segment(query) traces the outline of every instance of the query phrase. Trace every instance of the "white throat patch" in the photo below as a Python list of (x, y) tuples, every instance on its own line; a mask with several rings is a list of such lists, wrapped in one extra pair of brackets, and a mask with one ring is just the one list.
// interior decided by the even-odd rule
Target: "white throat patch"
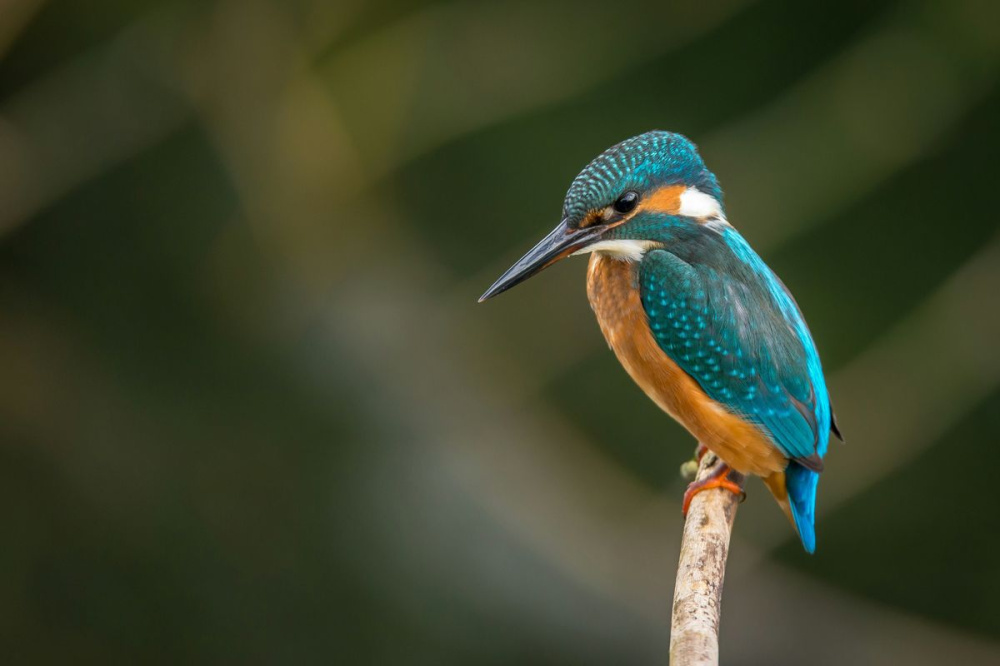
[(573, 256), (598, 252), (619, 260), (628, 261), (639, 261), (650, 247), (657, 245), (655, 241), (626, 239), (616, 239), (614, 240), (602, 240), (587, 246), (573, 253)]

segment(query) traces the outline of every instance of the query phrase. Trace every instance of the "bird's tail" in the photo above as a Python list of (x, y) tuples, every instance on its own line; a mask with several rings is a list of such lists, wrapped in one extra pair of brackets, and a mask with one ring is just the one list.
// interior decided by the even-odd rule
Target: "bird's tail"
[(784, 472), (778, 472), (763, 480), (795, 528), (806, 551), (812, 554), (815, 550), (815, 500), (819, 474), (791, 461)]

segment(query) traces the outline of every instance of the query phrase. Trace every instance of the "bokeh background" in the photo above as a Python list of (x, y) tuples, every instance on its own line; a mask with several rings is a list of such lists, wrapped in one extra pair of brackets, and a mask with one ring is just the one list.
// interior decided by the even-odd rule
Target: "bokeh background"
[(762, 486), (755, 482), (737, 518), (724, 603), (722, 657), (729, 664), (1000, 663), (1000, 241), (996, 197), (1000, 168), (1000, 5), (987, 1), (849, 1), (575, 2), (5, 0), (0, 3), (0, 648), (6, 663), (663, 664), (684, 484), (677, 472), (695, 443), (635, 388), (605, 346), (585, 300), (583, 260), (567, 261), (498, 300), (477, 306), (475, 297), (557, 220), (565, 188), (584, 163), (613, 142), (655, 127), (693, 137), (726, 190), (729, 216), (795, 292), (823, 353), (846, 445), (833, 444), (820, 488), (817, 555), (807, 556)]

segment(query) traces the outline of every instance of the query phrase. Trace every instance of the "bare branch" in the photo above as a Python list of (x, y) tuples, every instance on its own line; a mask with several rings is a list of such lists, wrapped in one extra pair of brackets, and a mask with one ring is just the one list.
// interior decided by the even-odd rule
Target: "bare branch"
[[(728, 490), (715, 488), (699, 492), (691, 501), (684, 526), (673, 601), (670, 649), (670, 665), (675, 666), (699, 666), (719, 664), (718, 638), (721, 610), (721, 600), (731, 532), (740, 498)], [(706, 453), (700, 462), (695, 481), (702, 481), (718, 471), (723, 463), (713, 453)], [(733, 471), (729, 478), (743, 482)]]

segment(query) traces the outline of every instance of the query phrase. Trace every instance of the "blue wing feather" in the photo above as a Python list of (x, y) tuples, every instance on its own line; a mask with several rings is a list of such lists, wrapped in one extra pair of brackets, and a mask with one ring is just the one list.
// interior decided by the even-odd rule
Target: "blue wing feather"
[(667, 250), (648, 251), (640, 266), (640, 297), (659, 346), (715, 400), (763, 429), (786, 457), (800, 461), (807, 468), (820, 470), (829, 435), (829, 402), (816, 348), (794, 301), (777, 278), (735, 231), (728, 228), (720, 237), (712, 262), (687, 261)]
[(784, 474), (790, 509), (803, 546), (809, 553), (815, 550), (814, 516), (817, 484), (833, 423), (830, 403), (817, 350), (796, 303), (782, 283), (736, 231), (728, 227), (720, 233), (713, 230), (691, 242), (670, 247), (678, 253), (665, 250), (648, 251), (639, 267), (640, 297), (657, 344), (713, 399), (762, 429), (790, 462)]

